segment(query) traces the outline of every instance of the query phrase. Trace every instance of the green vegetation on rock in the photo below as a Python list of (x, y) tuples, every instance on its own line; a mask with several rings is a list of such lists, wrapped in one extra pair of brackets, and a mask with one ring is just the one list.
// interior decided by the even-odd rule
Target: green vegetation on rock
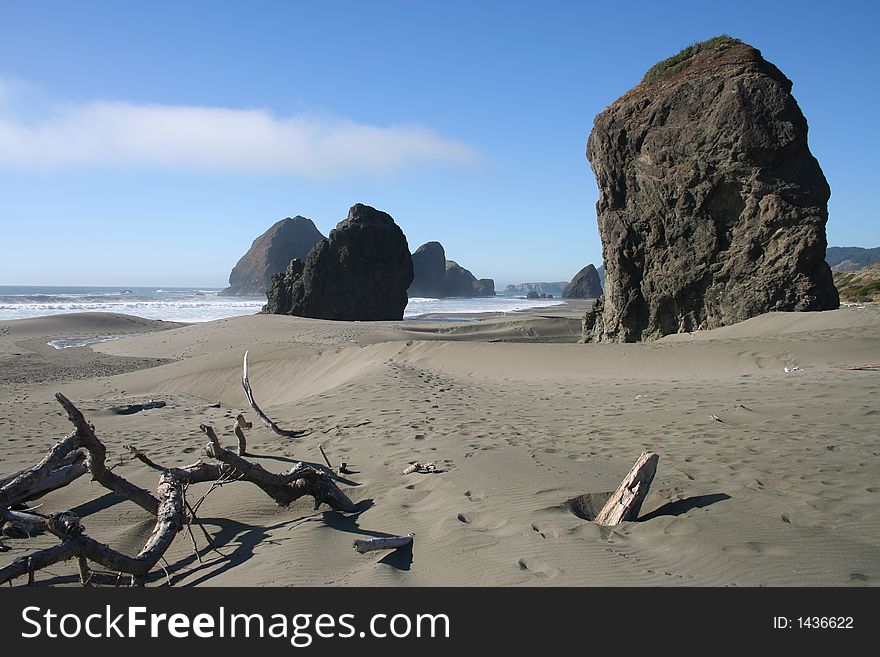
[(735, 45), (742, 43), (740, 40), (725, 34), (704, 41), (692, 44), (675, 55), (656, 64), (648, 70), (641, 82), (652, 82), (677, 73), (689, 67), (694, 56), (703, 51), (714, 50), (722, 51)]

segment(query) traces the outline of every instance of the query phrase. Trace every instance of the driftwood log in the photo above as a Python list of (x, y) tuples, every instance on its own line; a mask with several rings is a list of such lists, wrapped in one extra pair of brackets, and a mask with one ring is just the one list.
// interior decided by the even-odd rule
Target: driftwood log
[(245, 351), (243, 359), (242, 386), (244, 390), (251, 407), (262, 422), (275, 433), (284, 437), (298, 437), (304, 435), (308, 431), (302, 430), (286, 430), (281, 428), (262, 411), (256, 402), (251, 388), (248, 376), (248, 351)]
[(638, 459), (628, 474), (597, 515), (593, 522), (600, 525), (609, 526), (616, 525), (624, 521), (637, 519), (639, 512), (656, 472), (659, 457), (656, 453), (645, 452)]
[[(212, 428), (206, 424), (201, 427), (210, 440), (205, 449), (206, 455), (219, 463), (197, 462), (189, 466), (163, 468), (134, 446), (126, 446), (133, 457), (161, 473), (155, 496), (112, 472), (105, 466), (106, 448), (96, 435), (94, 428), (73, 403), (58, 392), (56, 396), (76, 430), (53, 447), (40, 463), (9, 478), (0, 489), (0, 523), (18, 526), (28, 534), (48, 532), (59, 538), (60, 544), (17, 559), (0, 570), (0, 585), (26, 574), (32, 583), (34, 571), (74, 558), (78, 560), (81, 584), (90, 585), (92, 578), (88, 562), (98, 563), (116, 572), (130, 575), (132, 585), (143, 585), (178, 533), (189, 524), (185, 491), (189, 485), (205, 482), (248, 481), (258, 486), (280, 505), (287, 505), (303, 496), (313, 496), (316, 510), (322, 503), (337, 511), (351, 512), (357, 509), (327, 473), (299, 462), (283, 474), (272, 473), (222, 446)], [(78, 517), (66, 512), (45, 516), (8, 508), (22, 499), (23, 491), (34, 491), (46, 480), (62, 477), (57, 472), (82, 465), (80, 459), (68, 456), (81, 448), (86, 452), (84, 467), (99, 484), (136, 504), (156, 517), (154, 529), (141, 550), (134, 556), (126, 555), (86, 535)]]
[(396, 549), (413, 543), (414, 532), (404, 536), (395, 536), (370, 539), (355, 539), (353, 542), (353, 548), (360, 553), (364, 553), (372, 551), (391, 549)]
[(436, 466), (435, 462), (429, 462), (425, 463), (419, 462), (414, 462), (404, 469), (402, 473), (404, 476), (413, 473), (423, 473), (425, 474), (438, 472)]

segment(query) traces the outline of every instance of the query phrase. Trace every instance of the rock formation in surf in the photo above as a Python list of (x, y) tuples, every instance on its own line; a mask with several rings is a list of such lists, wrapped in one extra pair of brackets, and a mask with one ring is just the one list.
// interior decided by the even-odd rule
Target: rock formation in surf
[(232, 270), (229, 279), (229, 286), (219, 294), (226, 296), (259, 296), (266, 293), (273, 275), (283, 272), (294, 257), (303, 261), (311, 249), (324, 238), (310, 219), (300, 216), (280, 220), (256, 239)]
[(329, 236), (314, 247), (303, 262), (291, 261), (286, 270), (272, 279), (264, 312), (275, 314), (288, 314), (323, 319), (358, 321), (401, 320), (408, 299), (406, 291), (413, 279), (412, 261), (405, 236), (389, 214), (362, 204), (356, 204), (349, 211), (347, 219), (339, 223)]
[(413, 281), (408, 291), (408, 297), (418, 297), (438, 298), (445, 295), (446, 257), (444, 248), (439, 242), (433, 241), (422, 245), (412, 254), (413, 272)]
[(578, 272), (564, 289), (562, 293), (562, 298), (589, 299), (599, 298), (602, 293), (602, 289), (598, 273), (594, 265), (589, 264)]
[(505, 287), (508, 294), (520, 294), (525, 295), (530, 291), (535, 291), (539, 294), (543, 293), (548, 294), (561, 295), (568, 282), (564, 281), (558, 282), (528, 282), (517, 284), (510, 284)]
[(494, 281), (490, 279), (476, 279), (471, 272), (450, 260), (446, 260), (445, 250), (439, 242), (428, 242), (417, 249), (412, 255), (414, 277), (408, 293), (409, 297), (428, 297), (433, 298), (456, 297), (476, 297), (495, 296)]
[(482, 279), (478, 281), (472, 273), (454, 261), (448, 259), (445, 263), (445, 297), (466, 297), (495, 296), (494, 283), (493, 279)]
[(667, 334), (731, 324), (768, 311), (806, 311), (838, 308), (839, 301), (825, 257), (828, 184), (807, 143), (807, 123), (791, 92), (792, 82), (756, 49), (724, 35), (693, 46), (651, 68), (641, 82), (597, 116), (587, 144), (587, 154), (599, 186), (597, 214), (606, 270), (604, 294), (583, 319), (583, 340), (626, 342), (655, 339)]

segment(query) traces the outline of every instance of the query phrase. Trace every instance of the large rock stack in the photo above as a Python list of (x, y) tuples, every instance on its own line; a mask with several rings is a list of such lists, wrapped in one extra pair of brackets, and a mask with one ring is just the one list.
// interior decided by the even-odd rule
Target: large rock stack
[(495, 297), (494, 279), (478, 279), (469, 271), (454, 261), (446, 259), (444, 247), (438, 242), (428, 242), (417, 249), (412, 255), (414, 277), (408, 293), (409, 297), (425, 297), (434, 298), (457, 297)]
[(406, 238), (391, 216), (366, 205), (357, 204), (350, 209), (347, 219), (339, 223), (329, 236), (314, 247), (303, 262), (291, 261), (284, 273), (273, 277), (264, 312), (336, 320), (401, 320), (408, 300), (406, 291), (413, 278), (413, 267)]
[(791, 92), (792, 83), (756, 49), (727, 36), (694, 45), (651, 69), (641, 83), (598, 115), (586, 147), (600, 189), (597, 212), (606, 270), (605, 294), (584, 317), (584, 340), (628, 342), (655, 339), (671, 333), (728, 325), (768, 311), (833, 310), (840, 302), (825, 260), (828, 183), (807, 145), (807, 123)]
[(598, 272), (593, 264), (589, 264), (578, 272), (564, 289), (562, 293), (562, 298), (587, 299), (596, 299), (600, 297), (602, 293), (602, 288)]
[(408, 292), (409, 297), (441, 297), (445, 295), (446, 258), (444, 248), (439, 242), (433, 241), (422, 245), (412, 254), (412, 258), (414, 277)]
[(324, 238), (310, 219), (300, 216), (280, 220), (257, 238), (231, 271), (228, 287), (218, 294), (225, 296), (259, 296), (266, 293), (273, 275), (283, 272), (293, 258), (303, 260), (314, 246)]

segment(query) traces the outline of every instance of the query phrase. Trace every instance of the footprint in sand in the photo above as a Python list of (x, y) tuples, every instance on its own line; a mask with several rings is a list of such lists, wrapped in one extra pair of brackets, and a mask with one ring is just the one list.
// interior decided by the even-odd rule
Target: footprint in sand
[(475, 514), (464, 512), (457, 515), (458, 521), (468, 525), (479, 531), (492, 531), (500, 529), (508, 523), (508, 519), (500, 518), (492, 514), (482, 513)]
[(559, 532), (555, 528), (549, 527), (540, 523), (533, 523), (530, 528), (544, 539), (551, 538), (559, 538)]
[(561, 569), (555, 567), (541, 560), (532, 558), (520, 558), (517, 563), (521, 571), (526, 571), (535, 576), (540, 578), (555, 577), (563, 573)]
[(760, 556), (771, 556), (786, 557), (791, 555), (791, 550), (783, 546), (779, 545), (761, 542), (748, 542), (743, 544), (723, 547), (722, 551), (728, 554), (747, 557)]

